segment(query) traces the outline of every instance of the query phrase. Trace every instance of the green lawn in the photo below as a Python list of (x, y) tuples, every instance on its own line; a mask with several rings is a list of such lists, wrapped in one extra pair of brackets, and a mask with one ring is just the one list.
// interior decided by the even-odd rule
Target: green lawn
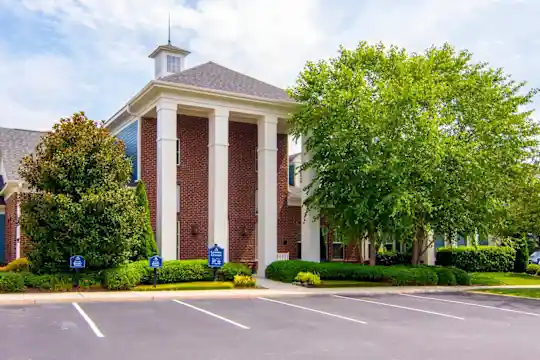
[(521, 288), (517, 289), (488, 289), (476, 290), (473, 292), (479, 292), (495, 294), (500, 295), (514, 296), (519, 297), (533, 298), (540, 299), (540, 288)]
[(490, 286), (503, 285), (540, 285), (540, 276), (536, 276), (532, 275), (515, 273), (472, 273), (471, 276), (472, 285), (486, 285)]
[(321, 288), (325, 288), (348, 287), (371, 287), (390, 286), (391, 284), (386, 283), (372, 282), (362, 281), (340, 280), (322, 280), (320, 285), (315, 287)]
[(198, 282), (187, 282), (183, 283), (163, 284), (159, 284), (155, 287), (152, 285), (139, 285), (135, 287), (134, 291), (164, 291), (187, 290), (205, 290), (228, 289), (233, 289), (235, 285), (231, 282), (207, 281), (202, 281)]

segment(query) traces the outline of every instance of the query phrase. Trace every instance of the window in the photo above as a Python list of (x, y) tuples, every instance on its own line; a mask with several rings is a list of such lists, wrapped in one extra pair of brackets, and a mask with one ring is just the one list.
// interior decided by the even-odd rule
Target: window
[(167, 72), (172, 73), (177, 73), (181, 72), (182, 69), (181, 58), (177, 56), (167, 55)]
[(177, 137), (176, 144), (176, 165), (179, 166), (180, 164), (180, 141)]
[(343, 260), (344, 258), (344, 245), (343, 245), (341, 236), (338, 232), (334, 230), (333, 234), (332, 249), (332, 260)]
[(479, 234), (478, 239), (478, 244), (482, 246), (486, 246), (489, 245), (489, 241), (488, 236), (487, 236), (483, 234)]
[(176, 205), (177, 211), (178, 214), (180, 211), (180, 186), (181, 185), (177, 184), (176, 191), (176, 199), (177, 207)]
[(295, 184), (295, 164), (289, 164), (289, 174), (288, 172), (289, 184), (290, 186), (294, 186)]

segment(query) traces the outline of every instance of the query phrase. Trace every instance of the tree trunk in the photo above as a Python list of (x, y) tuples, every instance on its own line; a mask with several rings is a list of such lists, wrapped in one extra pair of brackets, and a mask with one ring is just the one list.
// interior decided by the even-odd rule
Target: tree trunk
[(356, 245), (357, 261), (363, 264), (364, 261), (363, 256), (363, 242), (361, 238), (358, 238), (356, 241)]
[(423, 223), (421, 223), (417, 225), (417, 229), (415, 234), (415, 238), (413, 242), (412, 251), (412, 259), (411, 261), (412, 265), (418, 265), (420, 262), (420, 258), (423, 253), (424, 253), (423, 249), (425, 242), (426, 236), (426, 232)]
[(377, 245), (377, 241), (376, 234), (374, 231), (370, 231), (369, 235), (368, 233), (368, 238), (371, 245), (369, 257), (369, 262), (370, 266), (375, 266), (376, 264)]

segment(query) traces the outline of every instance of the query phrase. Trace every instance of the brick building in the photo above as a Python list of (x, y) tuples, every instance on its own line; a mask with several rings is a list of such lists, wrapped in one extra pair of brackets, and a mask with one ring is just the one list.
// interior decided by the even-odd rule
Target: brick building
[[(105, 123), (110, 132), (125, 142), (127, 156), (132, 160), (132, 182), (142, 180), (146, 183), (153, 227), (161, 254), (166, 260), (200, 258), (206, 257), (208, 246), (216, 243), (225, 248), (226, 261), (238, 261), (256, 264), (260, 272), (275, 259), (338, 260), (355, 260), (356, 249), (342, 246), (338, 238), (305, 213), (302, 203), (301, 181), (308, 183), (313, 176), (309, 171), (299, 175), (297, 169), (303, 160), (300, 154), (289, 155), (287, 118), (296, 105), (284, 90), (211, 62), (185, 69), (184, 64), (189, 52), (169, 44), (157, 47), (150, 55), (155, 64), (155, 78), (150, 81)], [(43, 132), (0, 128), (0, 250), (0, 258), (7, 262), (24, 254), (29, 244), (18, 224), (21, 194), (28, 191), (16, 172), (23, 156), (33, 151)], [(367, 243), (362, 251), (366, 259), (370, 251)]]

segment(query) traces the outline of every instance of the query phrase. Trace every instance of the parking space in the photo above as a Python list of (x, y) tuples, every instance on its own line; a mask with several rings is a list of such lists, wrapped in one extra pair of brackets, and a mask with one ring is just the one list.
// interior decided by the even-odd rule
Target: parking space
[(145, 359), (149, 358), (172, 359), (333, 359), (337, 358), (354, 359), (462, 359), (525, 359), (540, 349), (535, 334), (540, 315), (540, 302), (473, 294), (403, 294), (364, 296), (324, 296), (277, 298), (182, 300), (146, 302), (65, 304), (15, 307), (0, 307), (0, 353), (3, 359), (25, 359), (42, 360), (71, 358), (74, 350), (78, 359), (114, 358)]

